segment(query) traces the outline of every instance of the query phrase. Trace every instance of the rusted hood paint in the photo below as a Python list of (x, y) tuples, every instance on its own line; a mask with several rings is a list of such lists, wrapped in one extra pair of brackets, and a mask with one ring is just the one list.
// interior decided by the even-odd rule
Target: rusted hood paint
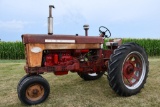
[(84, 36), (68, 35), (54, 35), (38, 34), (23, 34), (22, 36), (22, 40), (24, 44), (33, 43), (40, 43), (44, 44), (55, 43), (64, 43), (62, 44), (68, 43), (66, 44), (71, 43), (71, 44), (73, 43), (84, 44), (97, 43), (102, 44), (104, 42), (103, 37), (91, 36)]

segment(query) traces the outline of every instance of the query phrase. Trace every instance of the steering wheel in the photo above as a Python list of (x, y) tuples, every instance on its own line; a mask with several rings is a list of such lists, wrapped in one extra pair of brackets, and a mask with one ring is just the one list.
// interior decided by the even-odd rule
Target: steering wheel
[[(104, 26), (100, 26), (99, 28), (99, 32), (104, 35), (104, 37), (108, 38), (111, 37), (111, 33), (109, 29)], [(106, 35), (106, 33), (107, 31), (109, 35)]]

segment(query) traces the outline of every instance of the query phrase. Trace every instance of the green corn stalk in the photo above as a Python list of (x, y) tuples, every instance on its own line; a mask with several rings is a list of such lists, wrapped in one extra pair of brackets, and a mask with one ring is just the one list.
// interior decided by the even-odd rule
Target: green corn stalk
[(25, 57), (24, 52), (24, 44), (23, 46), (22, 42), (17, 42), (19, 41), (15, 42), (2, 42), (1, 40), (0, 45), (0, 59), (24, 59), (24, 55)]

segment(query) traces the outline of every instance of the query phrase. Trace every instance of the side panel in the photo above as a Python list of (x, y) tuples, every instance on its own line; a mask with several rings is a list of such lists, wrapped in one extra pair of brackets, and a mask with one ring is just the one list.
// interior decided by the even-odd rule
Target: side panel
[(100, 44), (45, 44), (45, 49), (100, 49)]
[(31, 67), (41, 67), (42, 57), (42, 53), (44, 49), (44, 44), (26, 44), (27, 49), (26, 49), (28, 66)]
[(100, 44), (77, 44), (76, 47), (76, 49), (100, 49)]
[(76, 49), (76, 44), (45, 44), (45, 49)]

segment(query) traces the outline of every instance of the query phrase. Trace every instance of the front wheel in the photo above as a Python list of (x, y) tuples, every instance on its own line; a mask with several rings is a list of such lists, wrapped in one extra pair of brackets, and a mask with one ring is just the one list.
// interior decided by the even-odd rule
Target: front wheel
[(114, 91), (118, 94), (122, 96), (129, 96), (134, 95), (140, 92), (141, 89), (143, 88), (147, 78), (148, 72), (148, 68), (149, 64), (147, 55), (144, 49), (140, 46), (134, 43), (129, 43), (122, 45), (117, 49), (113, 51), (115, 52), (111, 55), (109, 63), (108, 72), (108, 76), (109, 84)]
[(48, 96), (50, 92), (50, 88), (48, 83), (43, 77), (37, 76), (31, 76), (24, 78), (24, 80), (19, 84), (18, 89), (18, 96), (20, 100), (21, 101), (26, 104), (29, 105), (33, 105), (38, 104), (44, 101)]

